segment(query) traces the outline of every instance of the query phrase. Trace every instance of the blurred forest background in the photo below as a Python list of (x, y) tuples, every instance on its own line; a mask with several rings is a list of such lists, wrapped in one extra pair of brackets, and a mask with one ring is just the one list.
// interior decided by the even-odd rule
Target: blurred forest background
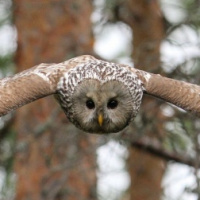
[[(7, 200), (148, 200), (200, 200), (200, 182), (199, 178), (200, 154), (200, 120), (173, 106), (152, 97), (144, 96), (142, 108), (134, 123), (122, 133), (109, 135), (93, 135), (84, 133), (77, 129), (69, 122), (52, 97), (48, 97), (27, 105), (0, 119), (0, 200)], [(42, 63), (60, 62), (79, 55), (88, 54), (107, 60), (127, 64), (140, 69), (200, 85), (200, 0), (69, 0), (0, 0), (0, 76), (4, 77)]]

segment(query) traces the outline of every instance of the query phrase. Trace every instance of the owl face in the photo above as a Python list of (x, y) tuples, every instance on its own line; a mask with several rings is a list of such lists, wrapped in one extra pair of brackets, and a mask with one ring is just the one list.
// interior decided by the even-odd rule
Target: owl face
[(78, 84), (71, 98), (72, 105), (71, 105), (69, 113), (73, 113), (73, 123), (84, 131), (92, 133), (111, 133), (118, 132), (125, 128), (128, 125), (132, 118), (133, 108), (131, 95), (127, 88), (124, 84), (118, 81), (109, 81), (102, 84), (98, 80), (94, 80), (87, 79)]

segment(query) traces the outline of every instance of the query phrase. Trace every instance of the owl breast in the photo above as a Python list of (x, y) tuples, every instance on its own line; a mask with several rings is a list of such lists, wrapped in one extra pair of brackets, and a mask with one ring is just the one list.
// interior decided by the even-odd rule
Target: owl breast
[(143, 92), (141, 84), (138, 78), (125, 68), (118, 66), (117, 64), (100, 61), (96, 59), (84, 64), (79, 64), (67, 73), (60, 81), (58, 89), (58, 96), (61, 106), (65, 112), (70, 121), (76, 125), (79, 128), (87, 132), (94, 133), (109, 133), (118, 132), (124, 129), (135, 117), (139, 109)]

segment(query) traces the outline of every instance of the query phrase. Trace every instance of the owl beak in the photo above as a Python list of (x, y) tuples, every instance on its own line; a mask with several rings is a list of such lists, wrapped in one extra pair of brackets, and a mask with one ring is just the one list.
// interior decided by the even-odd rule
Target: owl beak
[(103, 116), (104, 115), (100, 114), (98, 116), (98, 122), (100, 126), (101, 127), (103, 123)]

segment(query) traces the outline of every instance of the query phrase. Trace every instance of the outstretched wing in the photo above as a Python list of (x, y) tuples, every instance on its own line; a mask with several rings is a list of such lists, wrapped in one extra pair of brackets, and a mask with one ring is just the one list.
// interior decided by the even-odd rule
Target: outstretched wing
[(10, 111), (29, 103), (40, 98), (53, 94), (57, 93), (57, 85), (61, 77), (66, 73), (72, 68), (79, 64), (84, 62), (88, 62), (89, 60), (94, 59), (92, 56), (82, 56), (57, 64), (41, 64), (17, 74), (0, 80), (0, 116), (7, 114)]
[(158, 74), (154, 74), (139, 70), (130, 67), (130, 71), (135, 74), (137, 74), (139, 78), (142, 82), (143, 83), (144, 93), (148, 94), (163, 100), (179, 107), (185, 110), (193, 113), (197, 115), (198, 116), (200, 116), (200, 86), (182, 81), (180, 81), (164, 77)]

